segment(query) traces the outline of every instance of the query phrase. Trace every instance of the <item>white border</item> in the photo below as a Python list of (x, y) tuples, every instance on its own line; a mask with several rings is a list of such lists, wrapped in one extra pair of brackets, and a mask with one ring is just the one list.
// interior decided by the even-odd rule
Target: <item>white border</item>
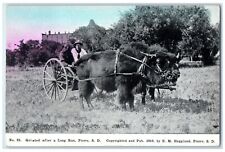
[(147, 3), (153, 3), (157, 4), (162, 3), (178, 3), (183, 4), (188, 3), (192, 4), (193, 3), (200, 3), (204, 4), (209, 3), (221, 3), (224, 1), (222, 0), (187, 0), (189, 1), (181, 0), (169, 0), (171, 1), (165, 0), (131, 0), (122, 0), (124, 1), (116, 0), (107, 0), (109, 1), (101, 0), (81, 0), (77, 1), (69, 0), (50, 0), (32, 0), (34, 1), (26, 0), (2, 0), (4, 4), (5, 3), (63, 3), (61, 4), (68, 3), (78, 3), (76, 4), (85, 3), (89, 3), (87, 4), (93, 3), (91, 4), (101, 3), (106, 4), (104, 3), (114, 4), (112, 3), (123, 4), (130, 4)]
[(194, 146), (208, 146), (206, 147), (215, 146), (220, 146), (220, 134), (26, 134), (8, 133), (5, 140), (7, 146), (21, 147), (35, 147), (39, 146), (44, 147), (48, 146), (53, 147), (67, 146), (71, 147), (78, 146), (85, 146), (89, 147), (94, 146), (134, 146), (154, 146), (159, 147), (168, 146), (166, 147), (173, 146), (187, 146), (185, 147)]
[[(167, 5), (169, 1), (171, 3), (186, 4), (198, 3), (207, 4), (205, 3), (210, 4), (220, 3), (222, 7), (222, 14), (220, 15), (224, 16), (224, 4), (223, 0), (190, 0), (186, 1), (182, 0), (157, 0), (153, 1), (139, 0), (125, 0), (121, 1), (117, 0), (111, 0), (107, 1), (103, 0), (94, 1), (88, 0), (76, 1), (76, 2), (72, 0), (53, 0), (55, 1), (49, 0), (38, 0), (33, 1), (27, 0), (2, 0), (0, 4), (7, 3), (46, 3), (44, 4), (51, 3), (90, 3), (94, 4), (98, 3), (102, 3), (106, 4), (107, 3), (111, 4), (114, 3), (126, 4), (147, 3), (167, 3)], [(0, 56), (0, 60), (1, 77), (0, 86), (0, 95), (2, 100), (0, 100), (2, 102), (1, 107), (2, 111), (0, 119), (3, 125), (0, 125), (0, 129), (2, 134), (4, 135), (4, 123), (5, 103), (4, 105), (5, 97), (5, 55), (4, 46), (5, 46), (3, 37), (4, 35), (3, 24), (4, 22), (1, 22), (1, 24), (0, 31), (2, 36), (0, 38), (0, 49), (1, 47)], [(222, 141), (222, 146), (219, 148), (199, 148), (191, 149), (191, 151), (208, 151), (223, 151), (222, 149), (224, 148), (223, 131), (224, 127), (223, 122), (224, 119), (223, 114), (223, 105), (224, 97), (223, 95), (221, 100), (222, 106), (221, 104), (222, 111), (221, 115), (222, 119), (222, 138), (221, 143)], [(3, 151), (41, 151), (49, 151), (49, 149), (26, 149), (28, 148), (23, 149), (19, 148), (20, 149), (6, 149), (5, 145), (1, 145)], [(104, 149), (95, 148), (93, 149), (76, 149), (76, 151), (101, 151), (101, 150), (106, 151), (115, 151), (115, 149), (107, 149), (103, 148)], [(165, 149), (169, 152), (176, 152), (176, 151), (180, 152), (181, 150), (181, 149), (177, 147), (178, 148), (167, 148)], [(224, 37), (224, 30), (222, 29), (221, 37), (222, 37), (222, 49), (223, 51)], [(1, 9), (0, 14), (2, 21), (3, 21), (3, 5), (1, 5)], [(222, 58), (222, 63), (221, 61), (222, 67), (222, 76), (224, 75), (223, 66), (223, 52), (221, 52)], [(118, 148), (120, 149), (116, 149), (117, 150), (121, 151), (128, 150), (128, 148), (124, 149), (125, 148)], [(223, 94), (223, 84), (224, 86), (223, 79), (221, 82), (222, 90), (221, 94)], [(3, 135), (1, 139), (0, 137), (0, 143), (3, 144), (4, 137)], [(164, 149), (154, 149), (155, 152), (166, 150)], [(63, 149), (54, 149), (54, 151), (66, 151)], [(129, 152), (131, 151), (135, 151), (138, 149), (134, 148), (133, 149), (129, 149)], [(143, 149), (142, 147), (141, 151), (149, 151), (149, 149)], [(190, 149), (182, 149), (183, 152), (184, 151), (190, 151)], [(224, 27), (224, 24), (223, 17), (221, 23)], [(66, 149), (69, 151), (74, 151), (74, 149)]]

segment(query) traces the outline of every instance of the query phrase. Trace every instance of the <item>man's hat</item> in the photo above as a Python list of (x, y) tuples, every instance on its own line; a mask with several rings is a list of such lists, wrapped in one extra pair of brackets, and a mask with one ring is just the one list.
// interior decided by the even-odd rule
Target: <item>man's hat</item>
[(78, 44), (83, 45), (83, 44), (80, 40), (76, 40), (74, 44), (74, 45)]

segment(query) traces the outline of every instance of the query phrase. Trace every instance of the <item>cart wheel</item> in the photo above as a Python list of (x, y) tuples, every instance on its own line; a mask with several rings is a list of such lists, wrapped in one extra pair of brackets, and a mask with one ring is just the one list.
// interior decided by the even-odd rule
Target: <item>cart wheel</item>
[(73, 87), (74, 83), (75, 77), (76, 76), (72, 69), (69, 67), (65, 67), (67, 75), (68, 81), (68, 87), (69, 89)]
[(47, 95), (51, 100), (60, 101), (64, 101), (67, 95), (68, 89), (68, 82), (67, 73), (65, 68), (61, 62), (61, 61), (56, 58), (52, 58), (47, 61), (44, 67), (43, 74), (43, 86), (45, 91)]

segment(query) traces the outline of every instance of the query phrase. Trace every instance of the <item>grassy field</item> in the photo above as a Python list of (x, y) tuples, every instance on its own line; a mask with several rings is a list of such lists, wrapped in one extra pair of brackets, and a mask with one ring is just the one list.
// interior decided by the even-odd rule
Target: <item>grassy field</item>
[(210, 66), (212, 67), (190, 68), (180, 69), (181, 75), (177, 83), (177, 89), (174, 91), (164, 90), (160, 91), (160, 95), (156, 93), (156, 101), (151, 101), (149, 96), (147, 96), (147, 105), (141, 105), (141, 95), (135, 95), (135, 112), (122, 111), (114, 104), (116, 93), (98, 95), (93, 93), (92, 102), (94, 109), (90, 110), (86, 106), (85, 110), (81, 110), (78, 100), (78, 91), (70, 91), (65, 102), (51, 102), (46, 96), (42, 84), (42, 68), (33, 68), (26, 71), (21, 71), (16, 68), (7, 68), (6, 75), (6, 132), (15, 133), (219, 133), (220, 127), (220, 82), (219, 78), (220, 72), (219, 66)]

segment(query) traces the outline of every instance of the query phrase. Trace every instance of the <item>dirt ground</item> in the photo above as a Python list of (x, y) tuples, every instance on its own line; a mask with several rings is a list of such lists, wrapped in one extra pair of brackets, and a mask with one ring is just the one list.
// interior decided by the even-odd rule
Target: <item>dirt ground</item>
[(220, 129), (220, 70), (219, 66), (210, 66), (212, 67), (190, 68), (186, 68), (180, 69), (181, 75), (177, 83), (176, 91), (161, 90), (159, 95), (156, 91), (156, 101), (151, 101), (148, 95), (146, 99), (147, 105), (141, 105), (141, 95), (135, 95), (135, 112), (123, 111), (114, 104), (116, 93), (112, 93), (108, 94), (104, 93), (101, 95), (94, 93), (92, 96), (92, 102), (94, 109), (89, 110), (85, 104), (85, 110), (81, 110), (78, 100), (78, 92), (70, 90), (65, 102), (53, 102), (46, 97), (42, 84), (42, 68), (32, 68), (26, 71), (21, 71), (17, 68), (7, 68), (6, 75), (6, 119), (6, 132), (13, 133), (100, 133), (140, 133), (198, 133), (219, 133)]

